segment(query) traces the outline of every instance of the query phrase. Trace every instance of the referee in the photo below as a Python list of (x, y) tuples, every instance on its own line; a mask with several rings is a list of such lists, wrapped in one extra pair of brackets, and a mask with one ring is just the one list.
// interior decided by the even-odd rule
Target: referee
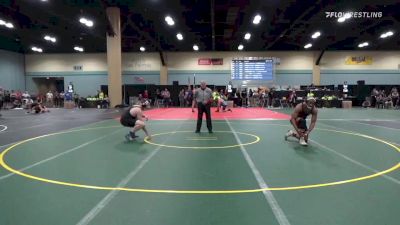
[(212, 101), (212, 90), (206, 86), (206, 82), (205, 81), (201, 81), (201, 83), (200, 88), (197, 88), (194, 94), (194, 101), (198, 102), (197, 103), (198, 111), (197, 125), (195, 133), (200, 133), (202, 122), (202, 118), (204, 111), (206, 115), (207, 125), (207, 126), (209, 133), (213, 133), (212, 128), (211, 118), (211, 114), (210, 109)]

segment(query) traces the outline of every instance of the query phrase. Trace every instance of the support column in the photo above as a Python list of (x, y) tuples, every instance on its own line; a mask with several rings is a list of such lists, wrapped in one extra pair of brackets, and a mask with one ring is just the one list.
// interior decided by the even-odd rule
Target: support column
[(160, 85), (167, 85), (168, 79), (168, 70), (167, 66), (165, 66), (161, 65), (160, 72)]
[(321, 76), (320, 71), (320, 67), (319, 65), (315, 65), (317, 60), (319, 56), (318, 52), (316, 52), (314, 53), (313, 62), (313, 66), (312, 79), (312, 83), (315, 85), (320, 85)]
[(108, 94), (110, 102), (110, 106), (113, 107), (117, 105), (122, 103), (122, 86), (121, 51), (121, 39), (120, 16), (120, 9), (117, 7), (110, 7), (106, 9), (108, 19), (114, 32), (115, 36), (109, 36), (107, 33), (107, 53), (108, 75)]

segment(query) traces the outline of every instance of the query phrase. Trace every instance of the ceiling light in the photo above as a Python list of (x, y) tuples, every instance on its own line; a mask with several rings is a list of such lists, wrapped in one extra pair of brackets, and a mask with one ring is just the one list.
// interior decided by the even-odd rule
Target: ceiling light
[(167, 16), (165, 17), (165, 21), (166, 21), (168, 25), (173, 26), (174, 24), (174, 20), (171, 18), (173, 17)]
[(47, 35), (43, 37), (45, 38), (44, 39), (48, 41), (50, 41), (54, 43), (56, 42), (56, 38), (54, 37), (52, 37), (48, 35)]
[(0, 25), (5, 25), (7, 23), (5, 21), (0, 19)]
[(244, 47), (241, 43), (238, 47), (238, 50), (243, 50)]
[(33, 51), (39, 52), (43, 52), (44, 51), (40, 48), (38, 48), (34, 46), (31, 48)]
[(179, 32), (176, 36), (178, 40), (183, 40), (183, 35), (180, 33)]
[(341, 23), (345, 21), (347, 19), (344, 17), (340, 17), (339, 19), (338, 17), (338, 22)]
[(380, 35), (380, 38), (385, 38), (393, 35), (395, 33), (391, 31), (387, 31), (389, 32), (386, 32)]
[(251, 36), (251, 34), (250, 33), (246, 33), (244, 37), (246, 40), (249, 40)]
[(369, 45), (369, 43), (368, 42), (365, 42), (361, 43), (357, 46), (360, 48), (362, 48)]
[(94, 22), (90, 20), (83, 17), (81, 18), (80, 18), (79, 22), (86, 25), (86, 26), (91, 27), (92, 27), (94, 23), (92, 23)]
[(193, 50), (198, 51), (199, 49), (199, 48), (196, 44), (194, 45), (193, 46)]
[(351, 18), (351, 14), (349, 13), (345, 13), (344, 18), (346, 19), (350, 19)]
[(145, 47), (141, 46), (140, 49), (140, 51), (144, 52), (146, 50)]
[(313, 46), (311, 45), (313, 44), (309, 43), (305, 45), (304, 48), (307, 49)]
[(88, 20), (85, 24), (87, 25), (85, 26), (92, 27), (94, 23), (92, 22), (94, 21)]
[(316, 32), (312, 35), (313, 40), (314, 39), (318, 38), (318, 37), (322, 34), (318, 31)]
[(259, 24), (261, 20), (261, 16), (258, 14), (254, 17), (253, 22), (253, 24)]
[(13, 28), (14, 27), (12, 23), (7, 23), (4, 25), (8, 28)]
[(75, 45), (74, 50), (81, 52), (85, 51), (84, 50), (82, 47), (76, 46)]

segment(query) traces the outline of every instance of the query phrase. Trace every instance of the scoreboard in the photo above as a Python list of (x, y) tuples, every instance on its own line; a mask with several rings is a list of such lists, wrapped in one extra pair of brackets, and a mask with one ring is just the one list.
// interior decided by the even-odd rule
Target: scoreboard
[(274, 63), (273, 59), (233, 59), (231, 65), (231, 80), (265, 80), (272, 81), (274, 78)]

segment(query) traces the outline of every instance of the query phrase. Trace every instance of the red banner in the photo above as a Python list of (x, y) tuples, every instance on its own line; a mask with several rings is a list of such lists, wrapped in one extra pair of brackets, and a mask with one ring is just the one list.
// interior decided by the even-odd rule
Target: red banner
[(211, 65), (211, 59), (209, 58), (199, 58), (198, 61), (198, 65)]
[(212, 61), (212, 65), (223, 65), (223, 58), (212, 58), (211, 61)]

